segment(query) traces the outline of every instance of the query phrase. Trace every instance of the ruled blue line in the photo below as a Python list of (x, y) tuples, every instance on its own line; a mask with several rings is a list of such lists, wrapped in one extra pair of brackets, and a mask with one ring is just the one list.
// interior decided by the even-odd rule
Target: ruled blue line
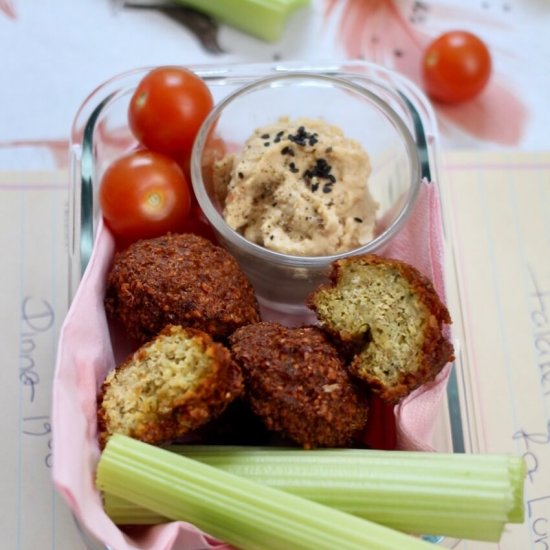
[[(493, 226), (491, 215), (491, 211), (494, 205), (490, 205), (487, 190), (486, 184), (482, 177), (478, 175), (477, 180), (477, 185), (483, 210), (487, 214), (487, 219), (484, 225), (485, 233), (485, 238), (489, 259), (495, 299), (498, 316), (498, 327), (501, 338), (500, 344), (502, 348), (504, 359), (504, 365), (513, 420), (515, 430), (518, 430), (518, 421), (517, 404), (515, 400), (514, 386), (512, 380), (510, 361), (510, 350), (508, 342), (512, 341), (509, 337), (504, 321), (504, 317), (503, 306), (501, 297), (503, 293), (497, 274), (499, 272), (495, 256), (494, 246), (495, 236), (492, 228)], [(520, 454), (519, 444), (516, 440), (515, 445), (517, 454)]]
[[(523, 284), (525, 309), (528, 313), (531, 309), (534, 288), (533, 285), (536, 280), (536, 273), (531, 273), (529, 269), (530, 262), (525, 252), (525, 247), (519, 246), (517, 247), (521, 252), (521, 265), (525, 267), (522, 271), (523, 275)], [(509, 193), (512, 195), (512, 200), (514, 215), (514, 223), (516, 232), (518, 236), (518, 243), (525, 242), (526, 237), (521, 228), (518, 206), (519, 201), (517, 193), (517, 186), (512, 178), (508, 176), (507, 181)], [(550, 227), (548, 227), (548, 219), (550, 212), (547, 206), (548, 203), (539, 202), (538, 206), (541, 210), (530, 212), (531, 219), (542, 215), (546, 223), (547, 228), (550, 232)], [(548, 410), (543, 388), (539, 383), (539, 393), (545, 414), (545, 428), (549, 419)], [(539, 361), (536, 348), (532, 341), (532, 354), (530, 364), (537, 364)], [(550, 245), (548, 251), (550, 254)]]
[[(545, 177), (541, 177), (538, 183), (539, 193), (541, 197), (539, 203), (542, 209), (542, 218), (544, 221), (546, 240), (548, 255), (547, 257), (550, 258), (550, 171), (545, 171)], [(548, 401), (545, 396), (543, 390), (543, 398), (545, 406), (547, 424), (549, 420), (549, 412), (547, 408)]]
[[(517, 186), (518, 182), (508, 171), (506, 181), (508, 193), (510, 195), (514, 218), (513, 223), (518, 242), (516, 248), (522, 268), (522, 278), (524, 305), (524, 309), (529, 315), (533, 298), (534, 285), (537, 280), (536, 275), (529, 270), (530, 263), (524, 247), (522, 245), (527, 237), (522, 229), (520, 221), (521, 217), (519, 209), (519, 202)], [(546, 230), (546, 235), (550, 237), (550, 229), (548, 221), (550, 214), (547, 201), (539, 201), (537, 206), (532, 207), (539, 208), (528, 213), (534, 220), (538, 215), (542, 215), (545, 222)], [(539, 384), (539, 396), (542, 402), (543, 408), (545, 415), (545, 430), (549, 419), (547, 406), (542, 385)], [(538, 364), (538, 359), (534, 342), (532, 342), (531, 355), (529, 359), (529, 365)], [(529, 530), (531, 547), (533, 549), (537, 545), (532, 530)], [(541, 194), (545, 194), (541, 188), (540, 190)], [(529, 316), (529, 322), (531, 322), (530, 314)]]
[[(22, 528), (21, 524), (22, 518), (21, 510), (22, 460), (22, 417), (23, 413), (22, 396), (22, 388), (19, 376), (21, 365), (21, 312), (18, 308), (17, 320), (19, 328), (19, 340), (17, 365), (18, 405), (17, 448), (16, 483), (17, 483), (16, 494), (16, 541), (17, 549), (21, 549), (21, 534)], [(25, 232), (26, 212), (26, 205), (27, 193), (23, 190), (20, 194), (20, 220), (19, 243), (19, 308), (23, 301), (23, 290), (25, 287), (25, 278), (24, 261), (26, 250)]]
[[(56, 217), (59, 216), (58, 208), (59, 200), (56, 194), (52, 193), (50, 196), (50, 242), (51, 240), (50, 250), (52, 250), (50, 280), (52, 305), (57, 311), (57, 295), (56, 291), (57, 281), (57, 239), (62, 238), (56, 231)], [(53, 481), (51, 481), (51, 546), (52, 550), (56, 550), (56, 504), (55, 491)], [(57, 322), (51, 332), (52, 340), (52, 348), (53, 352), (52, 356), (54, 360), (52, 364), (52, 382), (53, 380), (53, 371), (55, 365), (57, 334)], [(50, 401), (50, 416), (51, 414), (52, 404)], [(53, 436), (50, 432), (50, 438)]]

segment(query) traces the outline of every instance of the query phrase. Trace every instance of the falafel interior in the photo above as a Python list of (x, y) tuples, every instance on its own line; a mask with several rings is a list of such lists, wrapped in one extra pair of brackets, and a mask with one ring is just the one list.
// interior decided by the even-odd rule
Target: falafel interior
[(124, 362), (107, 375), (98, 397), (98, 423), (100, 446), (104, 446), (110, 436), (115, 433), (123, 434), (153, 444), (159, 444), (176, 439), (201, 426), (221, 413), (243, 391), (242, 374), (226, 347), (213, 341), (209, 335), (199, 330), (169, 325), (156, 337), (141, 347)]
[(443, 326), (451, 322), (448, 311), (439, 298), (430, 281), (413, 267), (400, 261), (382, 258), (372, 254), (344, 259), (334, 264), (330, 284), (320, 286), (308, 299), (308, 306), (315, 311), (321, 326), (355, 352), (350, 367), (353, 373), (363, 380), (384, 399), (390, 402), (396, 402), (421, 385), (433, 379), (447, 363), (453, 359), (453, 347), (444, 334)]

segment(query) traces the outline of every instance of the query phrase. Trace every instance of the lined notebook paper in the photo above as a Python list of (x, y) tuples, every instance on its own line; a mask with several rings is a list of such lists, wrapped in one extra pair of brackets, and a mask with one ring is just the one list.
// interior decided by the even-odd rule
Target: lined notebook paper
[(66, 549), (77, 550), (84, 547), (71, 515), (53, 489), (50, 471), (52, 460), (50, 412), (51, 406), (51, 387), (58, 333), (67, 307), (67, 180), (66, 174), (50, 172), (32, 173), (13, 172), (0, 174), (0, 218), (3, 227), (0, 233), (0, 248), (2, 255), (0, 346), (2, 351), (2, 364), (0, 370), (0, 418), (2, 449), (0, 456), (1, 487), (0, 498), (0, 547), (16, 550), (47, 549)]
[[(524, 525), (510, 528), (498, 547), (502, 549), (550, 548), (550, 153), (454, 154), (445, 157), (442, 169), (442, 176), (446, 191), (449, 236), (454, 249), (462, 318), (455, 324), (461, 324), (464, 363), (457, 373), (464, 390), (461, 396), (467, 450), (483, 452), (511, 452), (525, 458), (528, 470), (526, 482), (526, 521)], [(464, 544), (458, 548), (491, 548), (495, 545)]]
[[(457, 373), (466, 450), (476, 452), (511, 452), (525, 457), (530, 472), (526, 481), (526, 524), (509, 528), (499, 545), (463, 541), (456, 547), (462, 550), (550, 548), (550, 153), (530, 154), (454, 153), (443, 157), (440, 177), (446, 200), (446, 228), (453, 250), (458, 292), (451, 284), (449, 296), (461, 355)], [(16, 549), (75, 549), (84, 548), (70, 513), (52, 489), (49, 467), (52, 459), (50, 413), (50, 391), (58, 331), (67, 307), (67, 178), (65, 173), (46, 172), (0, 173), (0, 214), (3, 225), (0, 238), (4, 267), (0, 285), (2, 299), (0, 340), (4, 359), (0, 374), (0, 438), (4, 443), (0, 461), (3, 491), (0, 495), (0, 527), (4, 546)]]

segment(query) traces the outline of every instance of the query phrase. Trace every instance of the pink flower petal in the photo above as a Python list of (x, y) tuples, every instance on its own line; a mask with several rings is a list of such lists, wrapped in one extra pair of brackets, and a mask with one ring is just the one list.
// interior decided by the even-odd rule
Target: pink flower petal
[(494, 142), (504, 146), (513, 146), (519, 143), (525, 130), (529, 115), (528, 108), (509, 90), (496, 82), (491, 82), (481, 95), (471, 101), (457, 105), (437, 105), (437, 111), (443, 118), (454, 123), (463, 130), (479, 139)]
[[(325, 0), (325, 19), (337, 17), (337, 39), (349, 58), (365, 58), (402, 73), (422, 88), (421, 66), (424, 49), (433, 38), (424, 32), (415, 23), (413, 3), (391, 0)], [(434, 102), (434, 107), (441, 120), (442, 133), (448, 128), (456, 127), (473, 137), (509, 146), (517, 145), (521, 141), (529, 115), (527, 107), (512, 91), (497, 83), (494, 78), (481, 96), (469, 102), (450, 106)], [(468, 23), (476, 19), (478, 15), (464, 8), (430, 4), (423, 15), (442, 20)], [(484, 15), (483, 22), (489, 27), (502, 30), (505, 25)]]
[(13, 20), (17, 19), (17, 15), (13, 4), (10, 0), (0, 0), (0, 12), (2, 12), (9, 18)]

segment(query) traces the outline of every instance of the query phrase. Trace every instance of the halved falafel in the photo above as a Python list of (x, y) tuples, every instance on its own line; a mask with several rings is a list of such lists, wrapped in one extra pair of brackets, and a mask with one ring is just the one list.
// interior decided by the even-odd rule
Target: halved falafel
[(98, 395), (98, 426), (100, 447), (104, 446), (113, 433), (123, 434), (152, 444), (160, 444), (180, 437), (203, 425), (220, 414), (243, 391), (242, 374), (226, 347), (213, 341), (206, 333), (198, 330), (169, 325), (156, 337), (142, 346), (124, 362), (108, 374)]
[(331, 282), (316, 289), (308, 298), (307, 304), (316, 314), (321, 327), (342, 343), (343, 347), (355, 351), (349, 369), (383, 399), (389, 402), (397, 402), (421, 385), (434, 379), (446, 364), (454, 359), (454, 349), (445, 332), (445, 326), (451, 323), (449, 312), (427, 277), (405, 261), (368, 254), (346, 258), (334, 262), (330, 276)]

